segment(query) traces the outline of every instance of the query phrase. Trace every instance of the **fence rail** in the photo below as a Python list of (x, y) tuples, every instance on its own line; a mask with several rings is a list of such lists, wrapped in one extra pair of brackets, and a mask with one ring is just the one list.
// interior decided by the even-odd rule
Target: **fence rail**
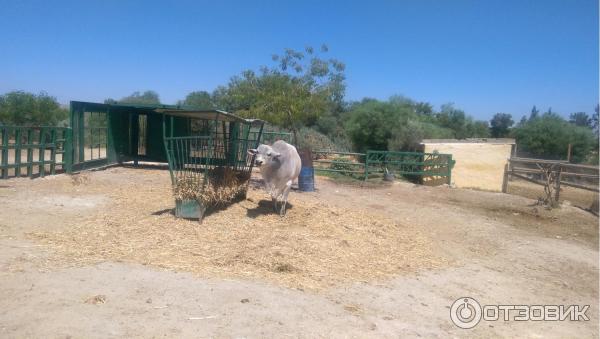
[(554, 186), (555, 192), (555, 201), (559, 200), (561, 185), (582, 189), (595, 192), (599, 192), (599, 182), (600, 178), (599, 173), (600, 169), (596, 166), (573, 164), (566, 161), (514, 157), (509, 159), (507, 166), (506, 164), (503, 186), (503, 192), (507, 193), (509, 180), (513, 177), (541, 185), (546, 185), (544, 169), (549, 170), (550, 175), (555, 176)]
[(57, 172), (70, 171), (72, 139), (72, 132), (70, 128), (60, 127), (35, 127), (13, 126), (0, 126), (0, 178), (5, 179), (12, 177), (18, 177), (25, 176), (30, 177), (39, 176), (43, 177), (47, 174), (56, 174)]
[(318, 172), (335, 172), (359, 176), (366, 181), (370, 176), (382, 174), (387, 171), (394, 174), (399, 175), (417, 177), (421, 183), (430, 182), (434, 184), (451, 182), (451, 172), (454, 162), (450, 154), (410, 152), (374, 151), (370, 150), (365, 153), (340, 152), (325, 150), (320, 150), (316, 151), (312, 151), (314, 168)]

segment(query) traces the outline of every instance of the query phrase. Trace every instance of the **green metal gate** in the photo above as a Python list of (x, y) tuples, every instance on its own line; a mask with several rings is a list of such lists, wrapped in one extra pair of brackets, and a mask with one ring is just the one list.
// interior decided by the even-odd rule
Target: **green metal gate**
[(15, 126), (0, 126), (0, 178), (5, 179), (12, 177), (20, 177), (25, 176), (29, 177), (44, 176), (48, 174), (54, 174), (62, 172), (70, 172), (71, 156), (72, 152), (71, 143), (72, 129), (63, 127), (37, 127)]
[(410, 152), (374, 151), (369, 150), (366, 154), (365, 167), (365, 180), (368, 179), (369, 174), (376, 173), (384, 173), (386, 170), (394, 174), (418, 178), (423, 183), (437, 184), (441, 182), (451, 184), (451, 172), (455, 162), (450, 154)]

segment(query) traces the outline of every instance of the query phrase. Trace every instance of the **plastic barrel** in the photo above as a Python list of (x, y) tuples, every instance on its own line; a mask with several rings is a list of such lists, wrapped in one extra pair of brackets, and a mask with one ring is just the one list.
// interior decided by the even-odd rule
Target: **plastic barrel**
[(306, 167), (302, 166), (301, 169), (298, 179), (298, 182), (299, 190), (305, 192), (311, 192), (315, 190), (314, 183), (314, 168), (310, 167)]

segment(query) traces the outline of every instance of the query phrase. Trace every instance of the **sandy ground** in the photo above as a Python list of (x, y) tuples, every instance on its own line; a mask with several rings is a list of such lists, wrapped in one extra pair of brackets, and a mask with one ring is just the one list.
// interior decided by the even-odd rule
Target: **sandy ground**
[[(82, 260), (71, 265), (56, 259), (61, 251), (30, 235), (41, 232), (66, 233), (83, 221), (122, 207), (125, 202), (117, 199), (119, 190), (139, 190), (143, 199), (128, 206), (143, 219), (163, 201), (164, 189), (170, 184), (167, 170), (114, 168), (86, 174), (91, 184), (62, 175), (36, 179), (10, 179), (0, 183), (0, 337), (345, 337), (598, 337), (598, 218), (576, 207), (569, 206), (549, 211), (532, 205), (533, 199), (506, 194), (398, 183), (380, 188), (364, 188), (337, 184), (326, 178), (317, 178), (317, 193), (290, 193), (291, 208), (279, 227), (287, 227), (286, 221), (297, 220), (303, 203), (326, 204), (377, 218), (387, 218), (419, 235), (444, 265), (416, 267), (384, 278), (352, 280), (351, 275), (319, 290), (295, 287), (267, 276), (235, 274), (212, 276), (112, 258), (91, 262)], [(450, 322), (449, 309), (453, 301), (464, 296), (474, 297), (482, 304), (571, 304), (588, 305), (590, 321), (576, 322), (482, 322), (472, 330), (459, 329)], [(239, 207), (230, 207), (211, 216), (216, 221), (222, 213)], [(260, 207), (260, 201), (248, 200), (241, 203)], [(156, 217), (168, 220), (173, 217), (167, 212)], [(190, 227), (197, 227), (197, 222), (190, 221)]]

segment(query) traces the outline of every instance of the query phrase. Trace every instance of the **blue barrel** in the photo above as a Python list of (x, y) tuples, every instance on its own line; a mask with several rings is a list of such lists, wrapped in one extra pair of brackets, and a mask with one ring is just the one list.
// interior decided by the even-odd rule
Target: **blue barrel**
[(299, 190), (305, 192), (312, 192), (315, 190), (314, 185), (314, 168), (312, 167), (308, 167), (302, 166), (301, 169), (298, 179), (298, 182)]

